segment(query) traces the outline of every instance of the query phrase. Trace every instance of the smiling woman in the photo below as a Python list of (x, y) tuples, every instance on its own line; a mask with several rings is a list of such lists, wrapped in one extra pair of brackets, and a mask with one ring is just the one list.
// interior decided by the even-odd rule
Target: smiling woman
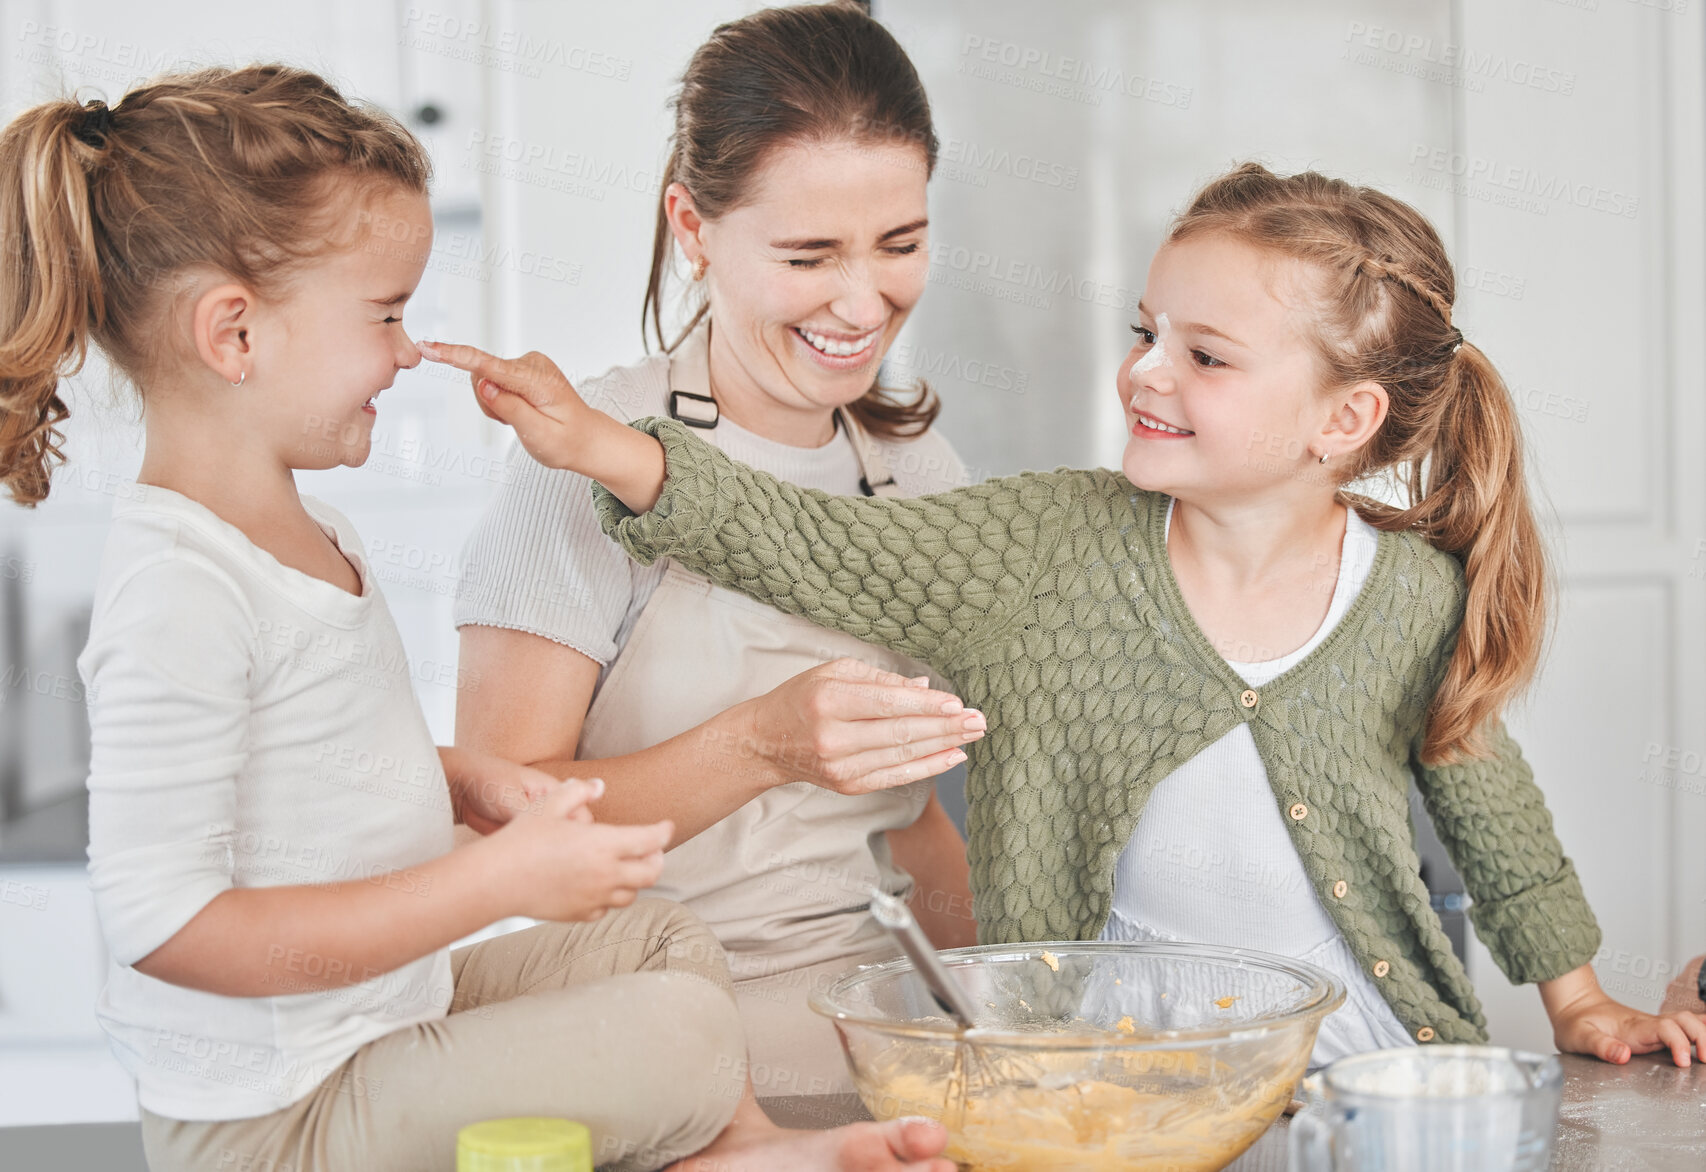
[[(608, 785), (596, 816), (624, 823), (669, 817), (677, 829), (658, 890), (691, 906), (728, 948), (759, 1096), (828, 1092), (849, 1086), (835, 1035), (805, 1004), (812, 989), (893, 950), (866, 912), (872, 885), (905, 897), (941, 947), (975, 940), (963, 841), (933, 794), (932, 777), (966, 759), (962, 746), (983, 736), (984, 718), (929, 684), (929, 670), (911, 659), (779, 614), (677, 568), (637, 566), (600, 531), (586, 478), (543, 466), (518, 446), (503, 491), (469, 541), (457, 613), (465, 687), (458, 698), (457, 741), (561, 774), (600, 774)], [(951, 448), (929, 429), (939, 407), (929, 391), (898, 397), (877, 386), (879, 365), (927, 284), (927, 184), (937, 149), (927, 100), (911, 64), (891, 35), (852, 4), (770, 9), (718, 28), (687, 65), (679, 94), (643, 315), (666, 352), (586, 382), (587, 399), (622, 421), (666, 413), (689, 423), (730, 455), (802, 487), (870, 496), (920, 496), (956, 486), (965, 476)], [(684, 330), (665, 337), (665, 300), (678, 253), (693, 274)]]

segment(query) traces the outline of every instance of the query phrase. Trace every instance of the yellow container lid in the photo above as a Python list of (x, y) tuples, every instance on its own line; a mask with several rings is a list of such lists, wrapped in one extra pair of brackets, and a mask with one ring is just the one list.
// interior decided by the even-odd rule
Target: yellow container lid
[(519, 1117), (484, 1121), (463, 1127), (457, 1136), (457, 1172), (593, 1172), (590, 1132), (583, 1124), (563, 1119), (539, 1117)]

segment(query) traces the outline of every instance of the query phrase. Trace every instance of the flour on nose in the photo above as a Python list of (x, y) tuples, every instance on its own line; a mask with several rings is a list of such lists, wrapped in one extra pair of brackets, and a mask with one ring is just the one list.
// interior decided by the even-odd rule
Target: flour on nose
[(1165, 366), (1171, 366), (1171, 360), (1166, 347), (1171, 333), (1170, 322), (1167, 314), (1163, 313), (1157, 318), (1156, 341), (1152, 347), (1131, 369), (1133, 379), (1149, 371)]

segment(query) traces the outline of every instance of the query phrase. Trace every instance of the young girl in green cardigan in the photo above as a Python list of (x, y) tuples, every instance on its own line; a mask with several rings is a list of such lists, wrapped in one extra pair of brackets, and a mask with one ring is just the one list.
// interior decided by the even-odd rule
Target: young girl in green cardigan
[[(1175, 222), (1154, 261), (1118, 387), (1130, 434), (1121, 469), (1029, 473), (912, 501), (827, 497), (738, 466), (670, 420), (623, 426), (586, 406), (542, 355), (504, 362), (462, 347), (421, 345), (426, 354), (469, 370), (486, 412), (512, 425), (535, 459), (598, 479), (606, 528), (640, 562), (667, 556), (729, 588), (932, 663), (988, 718), (989, 734), (970, 754), (968, 844), (980, 938), (986, 942), (1057, 939), (1181, 939), (1262, 948), (1312, 960), (1346, 982), (1348, 1005), (1324, 1024), (1313, 1061), (1387, 1045), (1485, 1041), (1484, 1015), (1419, 878), (1408, 799), (1412, 777), (1470, 892), (1477, 934), (1513, 982), (1537, 982), (1560, 1048), (1623, 1063), (1634, 1051), (1706, 1056), (1706, 1018), (1685, 1011), (1656, 1017), (1611, 1001), (1589, 967), (1601, 935), (1527, 765), (1499, 716), (1536, 673), (1550, 602), (1544, 551), (1528, 498), (1513, 402), (1487, 357), (1452, 324), (1455, 276), (1437, 233), (1416, 210), (1382, 193), (1310, 173), (1281, 177), (1250, 163), (1210, 183)], [(1391, 475), (1401, 505), (1350, 495), (1347, 485)], [(812, 321), (796, 333), (863, 333), (880, 321)]]

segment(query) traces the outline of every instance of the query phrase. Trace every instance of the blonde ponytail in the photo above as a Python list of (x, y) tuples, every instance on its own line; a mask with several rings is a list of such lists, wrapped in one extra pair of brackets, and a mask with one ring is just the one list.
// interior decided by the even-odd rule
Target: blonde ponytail
[(1527, 687), (1538, 668), (1549, 622), (1550, 578), (1546, 549), (1532, 510), (1524, 468), (1522, 436), (1514, 404), (1500, 375), (1480, 349), (1465, 341), (1453, 359), (1440, 394), (1445, 405), (1424, 460), (1410, 462), (1408, 472), (1410, 507), (1402, 509), (1359, 500), (1359, 509), (1377, 528), (1420, 531), (1435, 546), (1457, 556), (1463, 562), (1466, 590), (1465, 608), (1456, 648), (1430, 706), (1423, 760), (1433, 764), (1481, 752), (1485, 731), (1512, 697)]
[(0, 138), (0, 239), (4, 239), (5, 271), (0, 283), (0, 478), (16, 502), (32, 507), (46, 497), (53, 467), (63, 460), (59, 427), (70, 413), (58, 390), (60, 379), (82, 368), (92, 328), (104, 315), (104, 301), (88, 174), (98, 162), (105, 140), (90, 127), (87, 142), (80, 136), (93, 114), (105, 119), (105, 105), (61, 101), (35, 107), (18, 118)]

